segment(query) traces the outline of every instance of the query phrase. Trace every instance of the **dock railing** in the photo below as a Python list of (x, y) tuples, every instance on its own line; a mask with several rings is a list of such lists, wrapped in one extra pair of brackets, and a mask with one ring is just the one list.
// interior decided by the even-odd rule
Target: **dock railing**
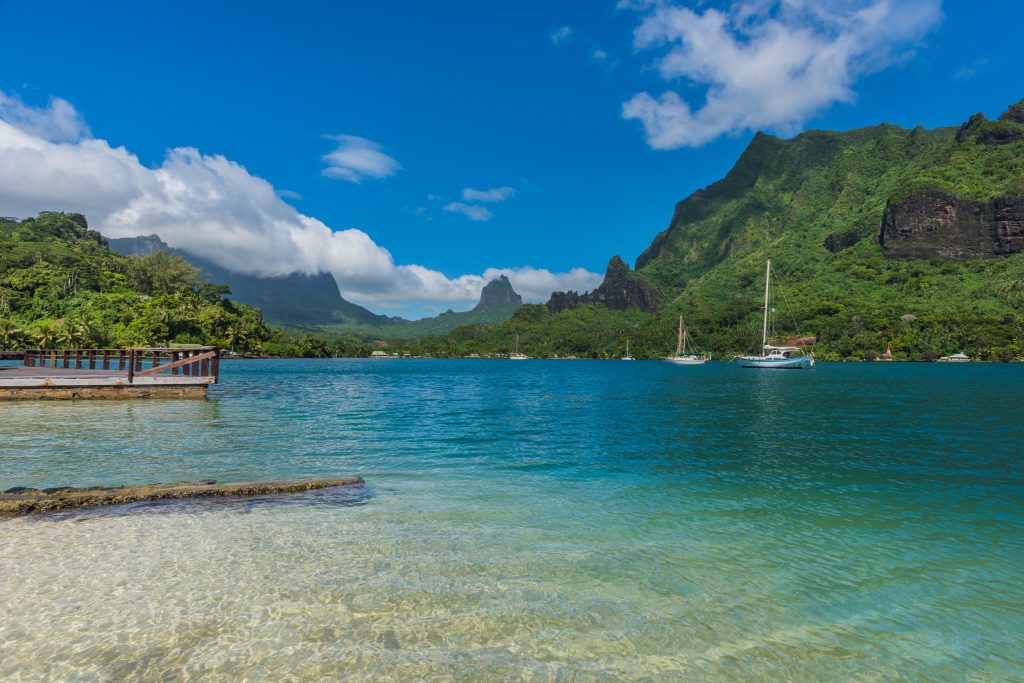
[(215, 347), (202, 347), (171, 348), (83, 349), (67, 350), (45, 349), (27, 349), (24, 353), (24, 366), (57, 369), (108, 370), (127, 373), (129, 383), (133, 382), (134, 378), (165, 373), (176, 376), (203, 378), (212, 378), (214, 384), (219, 381), (219, 350)]

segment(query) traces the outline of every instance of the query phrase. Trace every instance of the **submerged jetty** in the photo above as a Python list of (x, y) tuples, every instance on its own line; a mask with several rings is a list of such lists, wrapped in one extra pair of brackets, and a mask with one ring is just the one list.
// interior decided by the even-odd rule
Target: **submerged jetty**
[(36, 349), (23, 352), (23, 366), (0, 367), (0, 399), (63, 399), (184, 398), (204, 398), (209, 385), (219, 383), (219, 350), (214, 347), (197, 346), (184, 348), (148, 348), (53, 350)]
[(85, 488), (63, 487), (40, 489), (21, 487), (10, 488), (0, 494), (0, 515), (22, 515), (143, 502), (204, 498), (256, 496), (261, 495), (298, 493), (318, 489), (342, 486), (360, 485), (364, 483), (363, 479), (358, 477), (333, 478), (246, 482), (240, 483), (218, 483), (212, 480), (118, 487), (95, 487)]

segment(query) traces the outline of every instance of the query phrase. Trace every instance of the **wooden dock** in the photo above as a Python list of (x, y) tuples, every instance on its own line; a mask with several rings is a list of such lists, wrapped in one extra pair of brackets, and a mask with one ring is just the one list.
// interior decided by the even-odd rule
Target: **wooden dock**
[(189, 347), (185, 348), (135, 348), (127, 349), (25, 350), (22, 366), (0, 367), (0, 399), (83, 399), (90, 398), (113, 399), (136, 398), (204, 398), (209, 385), (219, 381), (219, 351), (213, 347)]

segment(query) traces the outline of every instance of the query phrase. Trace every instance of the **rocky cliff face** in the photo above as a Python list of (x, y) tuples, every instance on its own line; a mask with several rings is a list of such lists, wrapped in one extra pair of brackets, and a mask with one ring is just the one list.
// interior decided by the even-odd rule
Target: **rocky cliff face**
[(1024, 100), (1023, 100), (1011, 106), (1000, 115), (999, 119), (1005, 121), (1009, 121), (1020, 124), (1024, 124)]
[(884, 214), (880, 238), (884, 253), (889, 258), (925, 258), (944, 257), (964, 260), (1005, 256), (1024, 251), (1024, 196), (1005, 197), (986, 202), (977, 202), (939, 191), (923, 191), (889, 204)]
[(636, 276), (619, 256), (614, 256), (609, 262), (604, 280), (600, 286), (591, 292), (580, 295), (575, 291), (561, 292), (553, 292), (547, 304), (549, 311), (555, 313), (574, 308), (583, 303), (600, 303), (611, 309), (620, 310), (635, 308), (648, 312), (656, 311), (656, 303), (654, 294), (641, 279)]
[(956, 142), (962, 142), (972, 140), (980, 144), (993, 145), (1000, 145), (1009, 144), (1024, 137), (1024, 131), (1019, 124), (1024, 124), (1024, 100), (1011, 106), (1002, 113), (997, 121), (989, 121), (983, 113), (974, 114), (961, 126), (956, 135)]
[(491, 281), (482, 289), (479, 302), (472, 310), (477, 311), (522, 306), (522, 297), (515, 292), (508, 278), (504, 274)]
[[(950, 258), (963, 260), (1002, 257), (1024, 251), (1024, 197), (1020, 190), (1020, 181), (1003, 184), (997, 197), (983, 201), (984, 196), (971, 198), (961, 196), (949, 189), (951, 178), (958, 182), (960, 175), (947, 173), (944, 185), (898, 193), (888, 204), (883, 216), (879, 240), (887, 258)], [(998, 120), (990, 121), (981, 113), (974, 114), (960, 127), (955, 139), (960, 154), (957, 164), (974, 157), (987, 159), (985, 170), (989, 176), (1012, 178), (1015, 168), (1019, 168), (1020, 142), (1024, 137), (1024, 99), (1002, 113)]]

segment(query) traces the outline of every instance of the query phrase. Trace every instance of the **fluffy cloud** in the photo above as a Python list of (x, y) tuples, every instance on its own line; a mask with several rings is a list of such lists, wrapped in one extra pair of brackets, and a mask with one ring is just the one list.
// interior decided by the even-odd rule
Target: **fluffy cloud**
[(268, 181), (250, 174), (243, 166), (220, 155), (206, 155), (190, 147), (171, 149), (158, 167), (147, 168), (128, 150), (90, 136), (80, 115), (64, 100), (52, 99), (47, 107), (34, 108), (0, 92), (0, 215), (27, 216), (46, 209), (84, 212), (92, 226), (112, 238), (157, 233), (169, 244), (237, 272), (263, 275), (332, 272), (344, 297), (363, 303), (395, 308), (414, 302), (443, 302), (474, 301), (492, 274), (504, 272), (529, 301), (543, 299), (554, 289), (589, 288), (598, 276), (580, 269), (558, 274), (529, 268), (498, 270), (452, 278), (423, 266), (396, 264), (390, 253), (358, 228), (335, 231), (317, 219), (301, 213), (284, 201)]
[(516, 193), (515, 187), (503, 186), (486, 190), (478, 190), (471, 188), (465, 188), (462, 192), (462, 198), (467, 201), (492, 202), (500, 202), (508, 199)]
[(60, 98), (50, 98), (47, 108), (36, 108), (28, 106), (18, 98), (10, 96), (0, 90), (0, 120), (6, 121), (29, 134), (39, 136), (49, 140), (74, 142), (88, 135), (89, 131), (82, 117), (69, 102)]
[(492, 211), (486, 207), (475, 205), (471, 205), (460, 202), (452, 202), (443, 206), (442, 209), (447, 212), (460, 214), (472, 221), (484, 222), (490, 220), (493, 216)]
[(673, 90), (656, 97), (646, 92), (638, 93), (623, 105), (623, 118), (641, 121), (650, 147), (657, 149), (699, 146), (721, 135), (745, 130), (766, 129), (786, 134), (794, 133), (813, 116), (834, 103), (854, 100), (853, 84), (861, 77), (885, 68), (905, 57), (914, 44), (941, 21), (941, 0), (749, 0), (733, 3), (727, 11), (709, 7), (701, 12), (664, 1), (620, 2), (620, 7), (639, 10), (645, 14), (633, 37), (636, 50), (663, 50), (655, 65), (666, 81), (682, 80), (705, 89), (704, 103), (696, 109)]
[(381, 146), (377, 143), (361, 137), (349, 135), (325, 136), (337, 142), (337, 148), (322, 157), (328, 166), (320, 173), (330, 178), (345, 180), (350, 182), (359, 183), (366, 178), (379, 179), (393, 175), (401, 169), (400, 164), (394, 159), (381, 151)]

